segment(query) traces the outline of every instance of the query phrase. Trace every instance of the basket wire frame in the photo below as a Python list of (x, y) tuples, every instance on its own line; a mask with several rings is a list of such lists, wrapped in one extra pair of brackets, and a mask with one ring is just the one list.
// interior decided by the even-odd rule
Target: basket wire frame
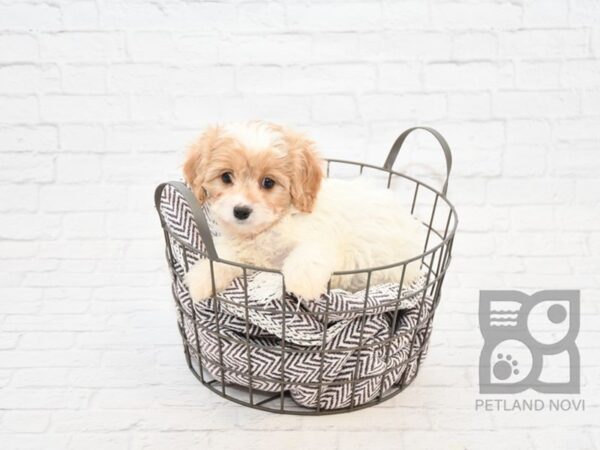
[[(386, 188), (391, 189), (395, 180), (411, 185), (410, 211), (414, 214), (423, 191), (433, 194), (433, 203), (426, 205), (430, 212), (429, 217), (420, 218), (427, 231), (422, 253), (409, 259), (383, 266), (335, 272), (332, 276), (366, 274), (366, 282), (363, 308), (354, 311), (361, 314), (358, 346), (326, 349), (326, 328), (331, 311), (328, 295), (324, 312), (317, 315), (325, 326), (321, 343), (316, 350), (311, 348), (302, 349), (286, 347), (287, 315), (316, 314), (309, 311), (286, 311), (286, 303), (283, 297), (280, 311), (282, 317), (280, 346), (280, 377), (276, 380), (253, 374), (251, 348), (262, 348), (262, 344), (251, 341), (249, 311), (258, 307), (249, 305), (248, 286), (248, 270), (276, 273), (281, 277), (282, 296), (285, 297), (285, 279), (280, 271), (222, 259), (217, 255), (204, 217), (197, 217), (203, 214), (190, 193), (181, 190), (182, 183), (163, 183), (156, 189), (155, 200), (166, 244), (166, 256), (172, 277), (177, 277), (172, 241), (181, 246), (185, 272), (190, 269), (189, 254), (210, 260), (213, 305), (214, 331), (198, 321), (195, 308), (184, 308), (172, 284), (172, 291), (179, 319), (178, 326), (183, 342), (185, 359), (190, 370), (201, 383), (215, 393), (233, 402), (260, 410), (285, 414), (314, 415), (339, 413), (365, 408), (382, 402), (402, 392), (417, 376), (429, 340), (433, 318), (441, 297), (442, 284), (451, 260), (451, 252), (458, 221), (456, 212), (446, 195), (452, 160), (449, 147), (443, 137), (436, 130), (416, 126), (402, 133), (392, 147), (383, 167), (360, 162), (332, 159), (326, 160), (326, 176), (330, 176), (333, 167), (358, 168), (359, 175), (363, 175), (364, 169), (368, 168), (383, 176)], [(395, 159), (408, 134), (417, 129), (428, 131), (439, 141), (446, 158), (446, 180), (440, 192), (420, 180), (392, 170)], [(402, 269), (387, 338), (365, 345), (363, 341), (366, 318), (373, 308), (366, 306), (373, 272), (400, 266)], [(229, 301), (215, 291), (214, 263), (233, 265), (241, 269), (244, 298), (243, 305), (245, 328), (243, 341), (222, 333), (219, 321), (222, 304)], [(190, 246), (171, 231), (161, 212), (160, 203), (163, 190), (168, 184), (177, 186), (188, 202), (198, 226), (205, 250)], [(407, 264), (418, 260), (425, 271), (425, 282), (413, 295), (421, 295), (415, 325), (407, 329), (397, 328), (403, 283)], [(383, 347), (386, 366), (389, 361), (392, 342), (405, 334), (410, 336), (408, 356), (398, 364), (386, 367), (382, 373), (358, 377), (363, 352), (374, 347)], [(318, 382), (303, 382), (287, 380), (285, 366), (288, 355), (295, 353), (319, 354)], [(224, 362), (223, 341), (245, 345), (247, 386), (229, 385), (225, 379), (225, 373), (238, 371)], [(326, 355), (338, 352), (351, 353), (355, 358), (355, 366), (350, 380), (335, 380), (324, 383), (324, 364)], [(323, 388), (350, 384), (350, 406), (335, 409), (324, 409), (321, 403)], [(317, 389), (315, 408), (302, 407), (294, 402), (286, 390), (290, 385)], [(356, 384), (375, 377), (380, 378), (379, 391), (370, 401), (356, 405)], [(218, 344), (218, 361), (202, 350), (200, 331), (216, 337)], [(384, 391), (384, 380), (388, 372), (403, 370), (397, 382)], [(255, 382), (279, 383), (278, 392), (265, 392), (253, 387)], [(442, 229), (435, 229), (434, 222), (441, 203), (447, 211)], [(194, 343), (190, 342), (185, 330), (185, 323), (193, 324)], [(427, 294), (432, 299), (432, 307), (426, 312), (423, 308)], [(207, 363), (217, 368), (218, 376), (213, 375), (206, 367)], [(415, 346), (419, 332), (423, 334), (420, 346)], [(327, 295), (331, 289), (331, 280), (327, 288)]]

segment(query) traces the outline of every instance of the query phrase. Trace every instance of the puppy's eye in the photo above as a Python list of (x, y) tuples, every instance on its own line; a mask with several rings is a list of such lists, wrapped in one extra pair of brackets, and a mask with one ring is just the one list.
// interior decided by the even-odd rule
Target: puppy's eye
[(273, 179), (266, 177), (262, 179), (261, 186), (265, 189), (270, 189), (274, 187), (275, 183), (275, 182)]
[(226, 184), (231, 184), (233, 181), (231, 172), (226, 172), (221, 175), (221, 180)]

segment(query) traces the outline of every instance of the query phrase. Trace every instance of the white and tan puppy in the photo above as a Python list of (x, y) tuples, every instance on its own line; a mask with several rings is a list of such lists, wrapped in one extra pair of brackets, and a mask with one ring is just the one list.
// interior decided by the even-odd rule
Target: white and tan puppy
[[(275, 124), (256, 121), (209, 127), (191, 147), (183, 168), (186, 181), (200, 202), (207, 203), (221, 233), (215, 240), (216, 251), (221, 259), (281, 270), (284, 276), (286, 289), (305, 299), (315, 299), (326, 290), (333, 271), (347, 271), (391, 264), (419, 255), (424, 243), (422, 226), (395, 200), (392, 191), (376, 189), (363, 181), (348, 181), (324, 178), (322, 163), (316, 152), (314, 143), (301, 134)], [(212, 295), (210, 266), (207, 260), (199, 260), (187, 274), (186, 281), (193, 299), (199, 301)], [(214, 263), (216, 292), (224, 290), (234, 278), (241, 275), (241, 269), (222, 263)], [(331, 287), (355, 291), (366, 287), (365, 273), (332, 277)], [(389, 269), (372, 272), (371, 284), (390, 282), (399, 283), (402, 276), (402, 265)], [(404, 284), (410, 283), (419, 273), (419, 260), (405, 266)]]

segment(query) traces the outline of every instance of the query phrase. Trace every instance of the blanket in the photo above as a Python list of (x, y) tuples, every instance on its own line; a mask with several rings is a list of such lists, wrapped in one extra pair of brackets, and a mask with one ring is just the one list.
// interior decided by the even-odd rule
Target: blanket
[(165, 225), (170, 250), (167, 254), (171, 269), (173, 294), (181, 313), (178, 320), (189, 351), (201, 360), (203, 367), (219, 382), (246, 387), (258, 392), (287, 392), (301, 406), (330, 410), (365, 404), (386, 393), (393, 386), (410, 383), (416, 374), (420, 360), (425, 354), (431, 327), (432, 300), (428, 293), (430, 287), (423, 276), (399, 290), (398, 284), (389, 283), (371, 286), (369, 291), (350, 292), (334, 289), (315, 300), (307, 301), (282, 290), (281, 274), (248, 270), (246, 282), (240, 277), (214, 299), (193, 303), (182, 280), (186, 272), (200, 256), (204, 248), (189, 207), (179, 192), (169, 184), (162, 192), (159, 211)]

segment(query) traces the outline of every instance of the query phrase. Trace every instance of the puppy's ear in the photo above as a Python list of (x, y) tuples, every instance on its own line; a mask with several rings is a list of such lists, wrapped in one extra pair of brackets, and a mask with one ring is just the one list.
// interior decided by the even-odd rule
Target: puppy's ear
[(290, 190), (293, 204), (297, 209), (303, 212), (311, 212), (313, 208), (324, 175), (321, 165), (322, 162), (316, 151), (314, 142), (302, 135), (288, 130), (284, 130), (284, 136), (289, 148), (289, 155), (292, 163), (291, 184)]
[(206, 199), (206, 193), (203, 186), (205, 179), (206, 167), (208, 163), (213, 146), (219, 134), (219, 126), (210, 126), (194, 143), (190, 145), (183, 167), (183, 174), (185, 180), (200, 203), (204, 203)]

